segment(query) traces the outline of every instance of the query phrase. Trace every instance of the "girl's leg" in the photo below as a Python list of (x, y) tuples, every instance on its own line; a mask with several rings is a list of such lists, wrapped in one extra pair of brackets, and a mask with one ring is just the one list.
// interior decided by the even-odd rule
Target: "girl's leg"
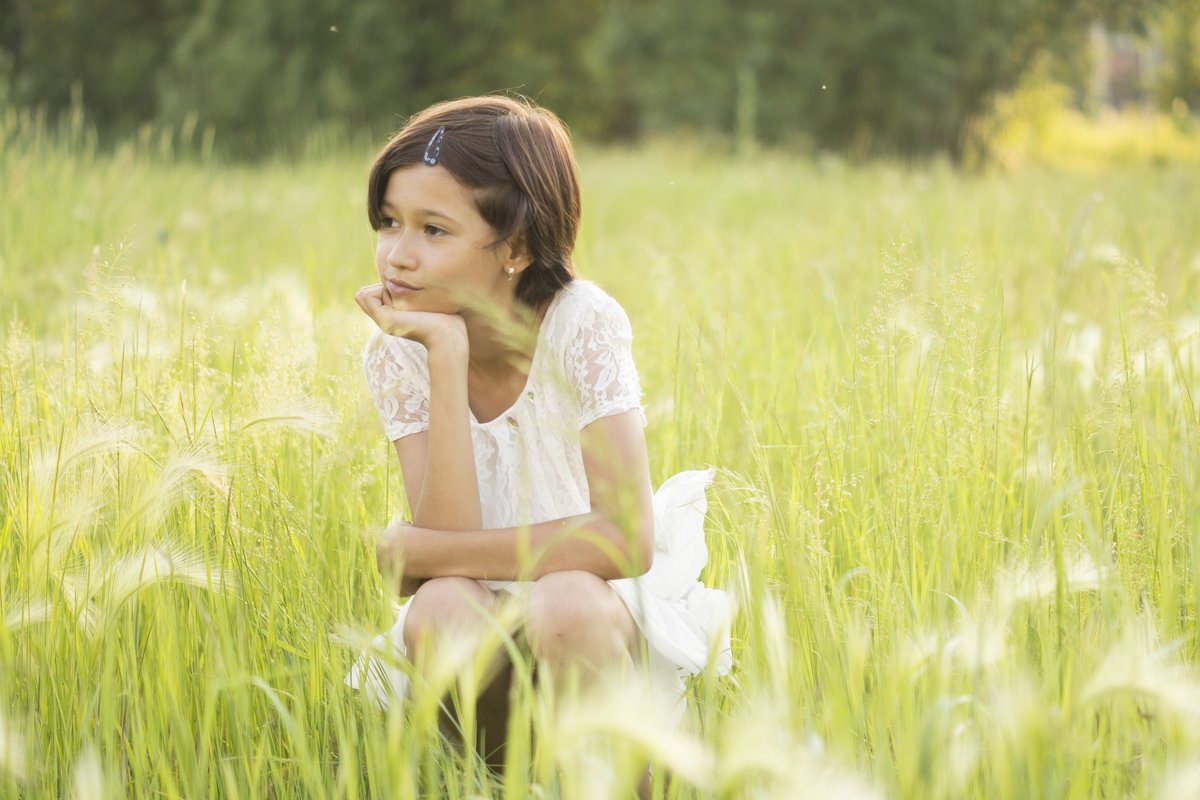
[(562, 571), (548, 574), (535, 582), (529, 596), (525, 632), (532, 653), (539, 663), (549, 667), (551, 673), (562, 678), (575, 674), (585, 685), (601, 674), (624, 674), (633, 668), (636, 656), (640, 653), (640, 632), (628, 609), (605, 580), (591, 573), (580, 571)]
[(496, 602), (495, 593), (474, 580), (457, 577), (445, 577), (428, 580), (419, 587), (410, 601), (410, 607), (404, 623), (403, 636), (409, 659), (415, 661), (418, 653), (427, 643), (436, 645), (438, 639), (450, 635), (468, 635), (481, 631), (487, 624), (487, 615), (491, 613)]
[[(490, 626), (487, 616), (495, 611), (498, 601), (495, 593), (474, 580), (456, 577), (430, 579), (421, 585), (413, 596), (404, 625), (403, 634), (408, 656), (415, 664), (425, 648), (436, 648), (445, 637), (477, 635)], [(476, 703), (476, 720), (479, 740), (475, 744), (490, 766), (497, 768), (503, 765), (504, 740), (507, 727), (509, 686), (511, 682), (512, 670), (507, 654), (502, 651), (497, 662), (489, 671)]]
[[(529, 599), (525, 632), (532, 653), (540, 666), (548, 667), (552, 680), (568, 686), (574, 680), (584, 689), (602, 675), (626, 675), (631, 673), (642, 652), (642, 638), (635, 621), (624, 603), (604, 580), (593, 574), (580, 571), (550, 573), (534, 583)], [(638, 798), (650, 798), (650, 777), (647, 771), (637, 788)]]

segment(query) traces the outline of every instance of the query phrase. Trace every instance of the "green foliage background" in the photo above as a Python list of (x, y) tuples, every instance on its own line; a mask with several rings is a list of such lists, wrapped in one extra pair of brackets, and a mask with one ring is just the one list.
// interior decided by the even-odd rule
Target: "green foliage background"
[(997, 92), (1012, 88), (1039, 53), (1053, 53), (1069, 64), (1086, 58), (1086, 25), (1096, 19), (1127, 30), (1158, 30), (1167, 58), (1157, 90), (1165, 108), (1177, 97), (1200, 108), (1200, 77), (1193, 45), (1199, 27), (1195, 7), (1184, 0), (1149, 0), (1132, 5), (1099, 0), (908, 0), (892, 3), (858, 0), (602, 0), (503, 2), (496, 0), (401, 0), (346, 3), (333, 0), (0, 0), (0, 91), (19, 107), (68, 108), (75, 90), (102, 132), (130, 132), (143, 123), (216, 130), (221, 147), (232, 154), (260, 154), (299, 142), (315, 127), (377, 139), (398, 126), (399, 119), (443, 98), (502, 90), (526, 93), (558, 112), (585, 139), (613, 141), (684, 130), (733, 137), (741, 143), (781, 143), (863, 154), (962, 154), (973, 146), (971, 124)]

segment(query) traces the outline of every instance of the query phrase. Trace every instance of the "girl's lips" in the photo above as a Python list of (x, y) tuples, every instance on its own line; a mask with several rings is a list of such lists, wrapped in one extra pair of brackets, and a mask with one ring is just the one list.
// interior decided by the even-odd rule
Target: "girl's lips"
[(394, 296), (399, 296), (408, 295), (420, 291), (420, 289), (405, 283), (388, 279), (385, 283), (390, 294)]

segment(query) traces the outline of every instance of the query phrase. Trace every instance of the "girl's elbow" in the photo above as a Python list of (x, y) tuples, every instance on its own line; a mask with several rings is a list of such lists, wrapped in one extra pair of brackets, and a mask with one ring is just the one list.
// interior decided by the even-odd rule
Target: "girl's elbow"
[(606, 581), (627, 578), (635, 578), (646, 574), (651, 568), (655, 554), (655, 529), (652, 515), (646, 514), (622, 524), (609, 520), (608, 525), (609, 550), (607, 561), (612, 574), (601, 574)]
[(647, 542), (644, 542), (641, 548), (639, 567), (638, 574), (643, 575), (649, 572), (653, 565), (655, 553), (655, 547), (652, 539)]
[(656, 551), (654, 522), (652, 516), (643, 519), (638, 527), (636, 539), (636, 546), (632, 548), (631, 559), (631, 577), (637, 577), (648, 573), (652, 566)]

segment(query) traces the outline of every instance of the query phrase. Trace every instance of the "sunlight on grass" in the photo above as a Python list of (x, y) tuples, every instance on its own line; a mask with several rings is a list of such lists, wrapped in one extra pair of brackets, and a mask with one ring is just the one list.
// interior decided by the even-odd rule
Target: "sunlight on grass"
[(633, 322), (655, 480), (684, 469), (719, 468), (709, 495), (707, 583), (732, 591), (733, 673), (695, 677), (680, 726), (638, 685), (557, 702), (536, 687), (526, 662), (515, 687), (506, 778), (439, 729), (438, 696), (468, 708), (491, 655), (517, 646), (502, 634), (442, 651), (438, 664), (400, 666), (423, 687), (413, 702), (383, 710), (341, 683), (354, 658), (395, 616), (374, 566), (373, 536), (405, 507), (395, 460), (363, 385), (359, 358), (371, 325), (352, 303), (354, 289), (373, 280), (372, 238), (363, 214), (367, 153), (328, 153), (297, 164), (221, 165), (204, 152), (166, 155), (135, 142), (101, 155), (83, 127), (38, 127), (9, 114), (0, 121), (0, 281), (0, 545), (0, 794), (34, 797), (611, 797), (628, 795), (649, 764), (657, 797), (872, 798), (1178, 797), (1200, 784), (1196, 554), (1199, 513), (1200, 217), (1194, 170), (1129, 167), (1067, 175), (1040, 169), (963, 175), (938, 162), (919, 167), (797, 159), (766, 151), (738, 160), (680, 143), (630, 151), (582, 150), (586, 212), (577, 265), (621, 301)]

